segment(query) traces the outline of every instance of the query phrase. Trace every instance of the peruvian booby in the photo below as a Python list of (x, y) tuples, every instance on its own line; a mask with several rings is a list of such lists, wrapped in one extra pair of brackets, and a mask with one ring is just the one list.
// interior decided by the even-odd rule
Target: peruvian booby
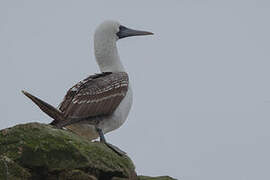
[(104, 134), (120, 127), (126, 120), (132, 104), (132, 90), (129, 81), (128, 75), (124, 67), (121, 62), (117, 49), (116, 42), (120, 39), (132, 36), (151, 35), (154, 33), (130, 29), (122, 25), (115, 21), (105, 21), (96, 29), (94, 37), (94, 49), (96, 61), (100, 69), (101, 73), (92, 75), (81, 81), (69, 89), (63, 100), (60, 104), (58, 108), (56, 108), (49, 104), (25, 91), (21, 91), (36, 104), (41, 110), (54, 119), (50, 124), (60, 128), (67, 127), (79, 135), (91, 134), (92, 139), (100, 137), (100, 141), (106, 143), (104, 136)]

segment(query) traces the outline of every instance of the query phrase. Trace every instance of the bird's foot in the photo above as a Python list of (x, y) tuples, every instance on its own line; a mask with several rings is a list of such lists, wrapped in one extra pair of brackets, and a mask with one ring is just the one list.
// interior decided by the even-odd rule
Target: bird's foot
[(96, 128), (96, 129), (100, 137), (100, 142), (105, 144), (105, 145), (111, 149), (116, 153), (121, 156), (127, 155), (125, 154), (127, 153), (123, 151), (117, 147), (109, 143), (108, 144), (103, 133), (102, 129), (97, 127)]
[(101, 142), (103, 143), (108, 147), (114, 151), (116, 153), (121, 156), (125, 156), (127, 153), (123, 151), (119, 148), (111, 144), (106, 142)]

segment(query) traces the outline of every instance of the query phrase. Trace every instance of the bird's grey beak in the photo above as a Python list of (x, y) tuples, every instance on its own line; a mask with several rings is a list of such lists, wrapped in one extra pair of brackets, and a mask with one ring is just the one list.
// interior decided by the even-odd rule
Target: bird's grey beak
[(153, 33), (151, 32), (136, 30), (130, 29), (126, 27), (121, 25), (119, 28), (119, 33), (118, 31), (117, 35), (119, 38), (119, 39), (132, 36), (138, 36), (149, 35), (153, 35)]

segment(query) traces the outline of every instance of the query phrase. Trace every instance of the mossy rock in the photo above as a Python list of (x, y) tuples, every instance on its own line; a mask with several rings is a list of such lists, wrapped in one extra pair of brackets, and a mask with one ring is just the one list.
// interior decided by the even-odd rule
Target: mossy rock
[(70, 171), (65, 171), (61, 173), (60, 174), (58, 179), (61, 180), (97, 180), (97, 178), (95, 176), (91, 175), (90, 175), (80, 170), (74, 170)]
[(0, 156), (0, 179), (7, 179), (18, 180), (25, 179), (25, 180), (31, 177), (31, 174), (25, 169), (16, 163), (12, 160), (5, 156)]
[[(19, 125), (6, 129), (0, 131), (0, 155), (8, 158), (16, 163), (20, 167), (27, 168), (31, 174), (32, 178), (41, 178), (62, 175), (63, 177), (63, 172), (71, 171), (76, 169), (89, 175), (99, 178), (103, 178), (110, 179), (115, 176), (128, 178), (132, 177), (136, 177), (135, 168), (131, 160), (126, 156), (120, 156), (104, 144), (97, 142), (91, 142), (68, 131), (53, 128), (52, 126), (38, 123), (28, 123), (30, 124)], [(0, 177), (5, 175), (3, 172)]]
[[(139, 177), (136, 175), (135, 168), (131, 160), (128, 156), (121, 156), (102, 143), (96, 142), (92, 142), (67, 130), (57, 129), (50, 125), (34, 123), (17, 125), (11, 128), (4, 129), (0, 131), (0, 179), (25, 179), (34, 180), (38, 179), (47, 180), (102, 180), (125, 180), (129, 179), (139, 180)], [(148, 177), (140, 177), (141, 180), (145, 180)]]

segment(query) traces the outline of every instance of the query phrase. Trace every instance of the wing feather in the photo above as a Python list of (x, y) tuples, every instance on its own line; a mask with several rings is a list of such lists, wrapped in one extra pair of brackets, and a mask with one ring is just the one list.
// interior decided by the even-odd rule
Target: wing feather
[(104, 115), (108, 115), (114, 112), (125, 96), (127, 92), (128, 88), (128, 77), (127, 73), (123, 72), (116, 72), (114, 73), (108, 72), (105, 73), (97, 74), (89, 77), (81, 81), (69, 89), (63, 101), (59, 106), (59, 109), (64, 113), (65, 117), (71, 117), (82, 118), (99, 116)]

